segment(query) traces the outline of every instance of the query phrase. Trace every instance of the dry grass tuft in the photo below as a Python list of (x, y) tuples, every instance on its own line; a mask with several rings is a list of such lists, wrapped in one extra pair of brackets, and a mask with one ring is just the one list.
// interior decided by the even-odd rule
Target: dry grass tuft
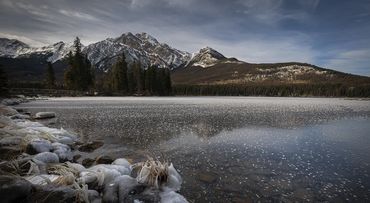
[(169, 165), (167, 161), (162, 162), (149, 157), (148, 161), (138, 163), (133, 165), (133, 171), (134, 169), (137, 173), (137, 177), (136, 178), (138, 182), (144, 184), (158, 188), (163, 184), (167, 182), (169, 174), (168, 173), (168, 169)]

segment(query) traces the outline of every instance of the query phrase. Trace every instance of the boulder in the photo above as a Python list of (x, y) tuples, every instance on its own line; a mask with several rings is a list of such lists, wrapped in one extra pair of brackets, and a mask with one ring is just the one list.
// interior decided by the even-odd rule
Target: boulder
[(12, 119), (30, 119), (30, 116), (29, 115), (17, 114), (10, 117)]
[(3, 202), (28, 202), (29, 199), (33, 190), (33, 187), (31, 183), (27, 181), (22, 178), (15, 176), (0, 176), (0, 201)]
[(59, 158), (60, 161), (65, 162), (63, 161), (68, 161), (72, 160), (72, 155), (70, 147), (67, 145), (55, 142), (56, 143), (52, 143), (53, 151), (53, 153), (57, 154)]
[(89, 142), (80, 146), (78, 149), (79, 151), (84, 152), (92, 152), (97, 149), (103, 146), (105, 144), (101, 141), (92, 141), (94, 142)]
[(40, 153), (34, 156), (33, 159), (40, 161), (44, 163), (59, 163), (59, 158), (55, 153), (47, 152), (44, 152)]
[(160, 197), (161, 201), (159, 202), (164, 203), (188, 203), (188, 201), (181, 195), (173, 191), (164, 191), (160, 193)]
[(9, 126), (16, 126), (15, 122), (6, 116), (0, 115), (0, 128), (3, 128)]
[(20, 145), (20, 144), (22, 141), (22, 137), (20, 136), (8, 136), (10, 137), (5, 137), (1, 139), (0, 140), (0, 146), (13, 146)]
[(95, 160), (93, 159), (87, 158), (82, 161), (82, 165), (85, 167), (90, 167), (94, 164)]
[(36, 112), (35, 118), (37, 119), (41, 119), (54, 118), (56, 116), (55, 112), (38, 112), (37, 114)]
[(78, 192), (78, 191), (73, 189), (69, 187), (61, 186), (55, 186), (48, 184), (50, 185), (43, 186), (39, 186), (35, 187), (35, 190), (30, 199), (29, 202), (50, 202), (54, 203), (71, 202), (80, 202), (78, 198), (79, 197)]
[(110, 164), (114, 161), (113, 160), (111, 157), (107, 156), (98, 156), (95, 160), (96, 164)]
[(115, 159), (117, 160), (113, 161), (112, 165), (119, 165), (124, 166), (128, 168), (132, 167), (131, 166), (130, 162), (126, 159), (124, 158), (118, 158), (120, 159)]
[(90, 203), (101, 203), (102, 200), (99, 193), (95, 190), (89, 190), (87, 191), (88, 195), (88, 198)]
[(5, 116), (12, 116), (18, 114), (18, 112), (14, 109), (10, 107), (4, 105), (0, 105), (0, 115)]
[(77, 163), (78, 162), (78, 158), (79, 160), (82, 156), (79, 154), (77, 154), (73, 156), (73, 162)]
[(53, 148), (50, 141), (42, 139), (36, 139), (34, 140), (33, 140), (27, 145), (26, 149), (26, 153), (30, 154), (31, 155), (37, 154), (43, 152), (50, 152)]

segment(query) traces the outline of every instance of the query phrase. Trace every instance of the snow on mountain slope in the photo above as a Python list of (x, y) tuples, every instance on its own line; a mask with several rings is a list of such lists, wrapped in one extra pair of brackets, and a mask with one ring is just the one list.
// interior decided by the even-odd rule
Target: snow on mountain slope
[(41, 47), (31, 47), (28, 45), (24, 43), (14, 39), (9, 39), (1, 38), (0, 41), (0, 57), (19, 58), (23, 58), (32, 57), (36, 55), (48, 56), (47, 57), (47, 61), (53, 62), (53, 63), (59, 60), (64, 58), (69, 52), (73, 50), (72, 43), (67, 44), (63, 42), (59, 42), (52, 45)]
[(5, 57), (14, 57), (30, 49), (30, 47), (26, 44), (20, 41), (14, 39), (0, 38), (0, 56)]
[(192, 58), (191, 59), (187, 64), (186, 66), (192, 65), (193, 66), (199, 66), (205, 68), (212, 66), (216, 64), (221, 60), (223, 60), (227, 59), (227, 58), (215, 50), (209, 47), (207, 47), (200, 49), (201, 50), (197, 53), (193, 54)]
[(131, 63), (139, 61), (145, 68), (151, 65), (157, 65), (160, 67), (164, 67), (172, 69), (177, 67), (187, 62), (190, 58), (190, 54), (173, 48), (164, 43), (160, 43), (153, 37), (146, 33), (133, 34), (129, 32), (123, 34), (119, 37), (115, 38), (110, 38), (87, 46), (83, 51), (97, 68), (105, 70), (109, 68), (123, 52), (125, 54), (127, 62)]
[[(125, 33), (116, 38), (109, 38), (89, 45), (83, 48), (82, 51), (96, 67), (102, 70), (108, 70), (115, 61), (124, 53), (128, 63), (139, 62), (145, 67), (152, 65), (156, 65), (163, 68), (176, 68), (190, 60), (192, 54), (175, 49), (164, 43), (160, 43), (157, 39), (146, 33), (133, 34), (129, 32), (130, 33)], [(73, 50), (73, 43), (69, 43), (59, 42), (52, 45), (36, 48), (19, 41), (1, 38), (0, 41), (0, 57), (17, 58), (21, 58), (42, 57), (53, 63), (66, 57), (69, 52)]]

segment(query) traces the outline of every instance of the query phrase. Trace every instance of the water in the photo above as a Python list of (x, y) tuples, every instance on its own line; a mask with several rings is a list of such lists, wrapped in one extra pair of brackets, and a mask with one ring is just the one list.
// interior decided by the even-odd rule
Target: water
[(125, 98), (61, 98), (27, 103), (16, 107), (29, 110), (34, 113), (40, 111), (54, 111), (59, 115), (52, 126), (62, 127), (78, 132), (87, 140), (103, 139), (106, 144), (92, 154), (83, 154), (92, 157), (105, 153), (113, 157), (127, 157), (135, 161), (142, 160), (148, 155), (171, 161), (180, 172), (184, 179), (181, 192), (190, 202), (225, 202), (272, 201), (295, 202), (309, 201), (354, 202), (370, 201), (370, 101), (327, 98), (276, 98), (254, 97), (201, 97), (143, 98), (129, 97)]

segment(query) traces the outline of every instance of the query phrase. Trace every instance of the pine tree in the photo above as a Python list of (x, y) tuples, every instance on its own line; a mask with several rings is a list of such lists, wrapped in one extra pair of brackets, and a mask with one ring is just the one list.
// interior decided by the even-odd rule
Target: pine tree
[(157, 93), (156, 82), (156, 71), (157, 67), (155, 66), (150, 66), (145, 72), (145, 88), (147, 92), (151, 95), (153, 95)]
[(53, 70), (52, 63), (50, 62), (48, 62), (47, 67), (48, 65), (47, 69), (46, 78), (46, 84), (47, 88), (53, 89), (54, 87), (55, 89), (55, 79), (56, 81), (55, 77), (54, 68)]
[(165, 87), (165, 95), (171, 95), (172, 93), (172, 84), (170, 75), (170, 71), (171, 70), (167, 69), (165, 71), (165, 79), (163, 80), (165, 80), (164, 84), (165, 82), (164, 87), (165, 85), (164, 89)]
[(124, 53), (121, 58), (113, 65), (112, 70), (110, 74), (110, 80), (112, 88), (115, 91), (119, 91), (126, 92), (128, 91), (128, 87), (127, 68), (127, 64)]
[(64, 79), (65, 84), (69, 89), (82, 90), (86, 90), (93, 86), (94, 82), (94, 73), (93, 68), (91, 64), (86, 55), (84, 56), (81, 51), (81, 45), (80, 40), (77, 36), (74, 42), (74, 47), (75, 51), (74, 56), (71, 51), (68, 55), (68, 63), (69, 65), (66, 71), (65, 70)]
[(133, 67), (129, 67), (127, 73), (128, 88), (128, 92), (131, 94), (133, 94), (135, 92), (136, 88), (136, 81), (134, 75)]
[(1, 66), (0, 67), (0, 96), (6, 96), (8, 93), (8, 82), (6, 74), (3, 70)]
[(134, 62), (132, 69), (133, 67), (133, 74), (135, 82), (135, 88), (134, 92), (141, 94), (143, 92), (144, 88), (144, 74), (142, 69), (141, 66), (140, 62), (136, 62), (135, 64)]

